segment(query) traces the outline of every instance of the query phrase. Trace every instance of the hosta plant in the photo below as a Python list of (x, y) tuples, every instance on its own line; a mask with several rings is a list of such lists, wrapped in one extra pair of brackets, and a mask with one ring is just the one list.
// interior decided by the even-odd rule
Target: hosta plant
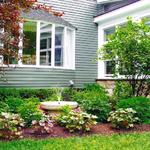
[(83, 132), (90, 131), (92, 125), (95, 125), (97, 122), (94, 120), (98, 118), (97, 117), (93, 115), (87, 113), (80, 110), (73, 110), (71, 111), (66, 114), (61, 114), (58, 118), (57, 120), (59, 124), (63, 126), (71, 132), (79, 131)]
[(32, 126), (34, 130), (34, 133), (50, 133), (54, 130), (52, 130), (53, 124), (54, 121), (50, 119), (52, 118), (48, 115), (43, 115), (41, 120), (37, 121), (39, 120), (33, 120), (32, 122)]
[(24, 120), (19, 116), (21, 115), (11, 113), (3, 112), (0, 115), (0, 128), (1, 132), (0, 133), (0, 137), (8, 139), (19, 138), (23, 137), (22, 136), (22, 133), (21, 128), (24, 127)]
[(108, 121), (112, 123), (112, 127), (117, 128), (130, 128), (134, 127), (134, 123), (138, 121), (139, 120), (138, 117), (135, 117), (136, 111), (135, 111), (131, 108), (127, 108), (125, 109), (121, 108), (115, 111), (110, 112), (110, 117), (109, 115)]

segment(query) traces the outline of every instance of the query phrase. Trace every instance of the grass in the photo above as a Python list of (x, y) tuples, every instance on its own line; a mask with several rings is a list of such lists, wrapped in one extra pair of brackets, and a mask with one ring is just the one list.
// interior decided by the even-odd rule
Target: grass
[(110, 136), (92, 136), (79, 138), (79, 137), (63, 139), (64, 138), (56, 138), (40, 140), (29, 139), (7, 142), (0, 142), (0, 150), (150, 150), (150, 133), (143, 133), (141, 134), (136, 133), (132, 134), (127, 134), (117, 135), (117, 134)]

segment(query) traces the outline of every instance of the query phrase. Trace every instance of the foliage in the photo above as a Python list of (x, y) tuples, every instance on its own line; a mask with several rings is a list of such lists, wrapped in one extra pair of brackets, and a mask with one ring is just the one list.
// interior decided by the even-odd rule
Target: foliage
[(31, 126), (33, 120), (37, 120), (37, 121), (41, 120), (42, 116), (42, 111), (40, 111), (38, 107), (39, 103), (38, 99), (34, 98), (28, 98), (30, 99), (25, 99), (23, 104), (20, 106), (19, 105), (18, 112), (24, 120), (26, 124), (24, 125), (29, 126)]
[(115, 62), (116, 66), (114, 72), (114, 76), (123, 75), (128, 79), (129, 79), (129, 83), (131, 84), (134, 97), (135, 96), (140, 96), (142, 95), (147, 96), (150, 92), (150, 81), (149, 83), (150, 77), (149, 79), (150, 71), (149, 65), (150, 59), (150, 27), (147, 23), (148, 19), (142, 19), (138, 21), (133, 21), (133, 19), (132, 18), (128, 18), (126, 24), (117, 27), (115, 33), (114, 33), (108, 37), (108, 42), (105, 44), (103, 46), (99, 51), (100, 54), (104, 54), (100, 56), (102, 60), (111, 60)]
[(21, 98), (28, 98), (35, 97), (41, 99), (39, 100), (43, 100), (47, 98), (53, 94), (54, 92), (54, 90), (52, 89), (19, 89), (18, 92), (19, 90), (19, 94)]
[(117, 104), (116, 108), (131, 108), (137, 112), (137, 116), (143, 124), (144, 123), (150, 123), (150, 100), (149, 98), (141, 97), (134, 97), (132, 98), (120, 100)]
[(61, 107), (61, 112), (64, 114), (68, 114), (72, 109), (69, 105), (66, 105)]
[(16, 89), (12, 89), (0, 88), (0, 101), (4, 101), (7, 97), (19, 97), (19, 91)]
[(31, 0), (6, 0), (6, 1), (0, 4), (0, 19), (2, 23), (0, 25), (0, 29), (4, 29), (4, 32), (1, 34), (0, 39), (4, 45), (4, 46), (0, 48), (0, 55), (3, 55), (5, 60), (4, 59), (4, 63), (9, 65), (10, 64), (12, 59), (18, 59), (18, 52), (20, 48), (19, 46), (20, 36), (20, 22), (22, 22), (21, 13), (21, 11), (27, 10), (31, 8), (35, 1), (33, 0), (29, 1)]
[(134, 123), (138, 121), (139, 120), (138, 117), (135, 117), (136, 111), (135, 111), (131, 108), (127, 108), (125, 109), (121, 108), (115, 111), (110, 112), (110, 117), (109, 115), (108, 121), (110, 121), (113, 127), (116, 128), (130, 128), (134, 127)]
[(94, 85), (88, 85), (88, 88), (84, 88), (86, 89), (83, 91), (76, 92), (76, 93), (73, 98), (75, 102), (76, 101), (77, 101), (81, 107), (82, 108), (89, 113), (90, 113), (97, 116), (98, 117), (97, 121), (104, 122), (106, 122), (110, 111), (111, 111), (110, 109), (109, 98), (106, 91), (105, 92), (104, 88), (98, 85), (96, 85), (96, 88), (90, 88)]
[(32, 120), (32, 126), (34, 130), (34, 133), (39, 133), (37, 134), (42, 133), (50, 133), (54, 130), (52, 130), (53, 125), (53, 121), (52, 121), (50, 116), (46, 115), (43, 114), (41, 120), (36, 121), (38, 120)]
[[(19, 107), (23, 104), (23, 100), (19, 98), (9, 97), (5, 100), (5, 102), (8, 106), (8, 112), (14, 113), (18, 113), (18, 111), (17, 111)], [(5, 109), (5, 111), (6, 111), (6, 110)]]
[(0, 137), (6, 138), (9, 139), (23, 137), (21, 136), (22, 132), (20, 131), (20, 127), (21, 129), (24, 125), (24, 121), (18, 114), (8, 113), (2, 112), (0, 115), (0, 129), (5, 131), (9, 131), (9, 133), (3, 132), (5, 133), (1, 132)]
[(132, 94), (133, 92), (132, 93), (132, 88), (130, 84), (127, 82), (121, 81), (117, 81), (116, 83), (115, 81), (115, 86), (113, 90), (113, 93), (111, 99), (112, 106), (114, 107), (119, 100), (121, 99), (125, 99), (129, 98), (133, 96)]
[(94, 91), (98, 93), (102, 92), (103, 93), (107, 94), (107, 93), (104, 87), (103, 87), (96, 83), (91, 83), (89, 84), (84, 84), (84, 90), (87, 91)]
[(60, 125), (65, 126), (65, 128), (69, 130), (70, 132), (81, 131), (83, 132), (90, 131), (91, 126), (96, 124), (96, 121), (95, 120), (97, 117), (93, 115), (89, 114), (87, 114), (87, 113), (80, 110), (74, 111), (73, 110), (65, 114), (60, 115), (57, 120)]
[(64, 90), (62, 92), (62, 100), (67, 101), (72, 101), (73, 99), (74, 94), (75, 96), (76, 90), (72, 88), (64, 88)]
[(8, 112), (9, 110), (9, 106), (4, 102), (0, 101), (0, 113), (4, 112)]
[(55, 93), (54, 89), (8, 89), (10, 88), (6, 89), (0, 88), (0, 101), (3, 101), (9, 97), (13, 97), (17, 98), (26, 99), (33, 97), (38, 98), (41, 100), (47, 99), (47, 98), (51, 96)]

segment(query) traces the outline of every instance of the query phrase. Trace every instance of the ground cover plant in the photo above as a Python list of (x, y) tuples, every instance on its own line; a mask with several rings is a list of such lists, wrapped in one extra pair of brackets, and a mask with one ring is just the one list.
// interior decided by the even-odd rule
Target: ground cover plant
[(26, 150), (28, 149), (33, 150), (37, 149), (38, 150), (52, 150), (50, 149), (57, 150), (102, 150), (100, 149), (105, 150), (149, 150), (150, 146), (150, 133), (145, 133), (139, 134), (135, 133), (137, 134), (126, 134), (107, 136), (102, 135), (100, 136), (91, 136), (85, 137), (65, 138), (61, 138), (45, 139), (41, 140), (33, 139), (29, 139), (19, 140), (8, 142), (0, 142), (0, 146), (1, 150)]

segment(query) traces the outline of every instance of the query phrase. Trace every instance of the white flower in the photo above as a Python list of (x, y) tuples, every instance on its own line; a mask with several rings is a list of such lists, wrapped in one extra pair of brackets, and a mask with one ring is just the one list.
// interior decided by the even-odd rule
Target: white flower
[(36, 122), (38, 121), (34, 120), (32, 121), (32, 125), (34, 125), (38, 123)]

